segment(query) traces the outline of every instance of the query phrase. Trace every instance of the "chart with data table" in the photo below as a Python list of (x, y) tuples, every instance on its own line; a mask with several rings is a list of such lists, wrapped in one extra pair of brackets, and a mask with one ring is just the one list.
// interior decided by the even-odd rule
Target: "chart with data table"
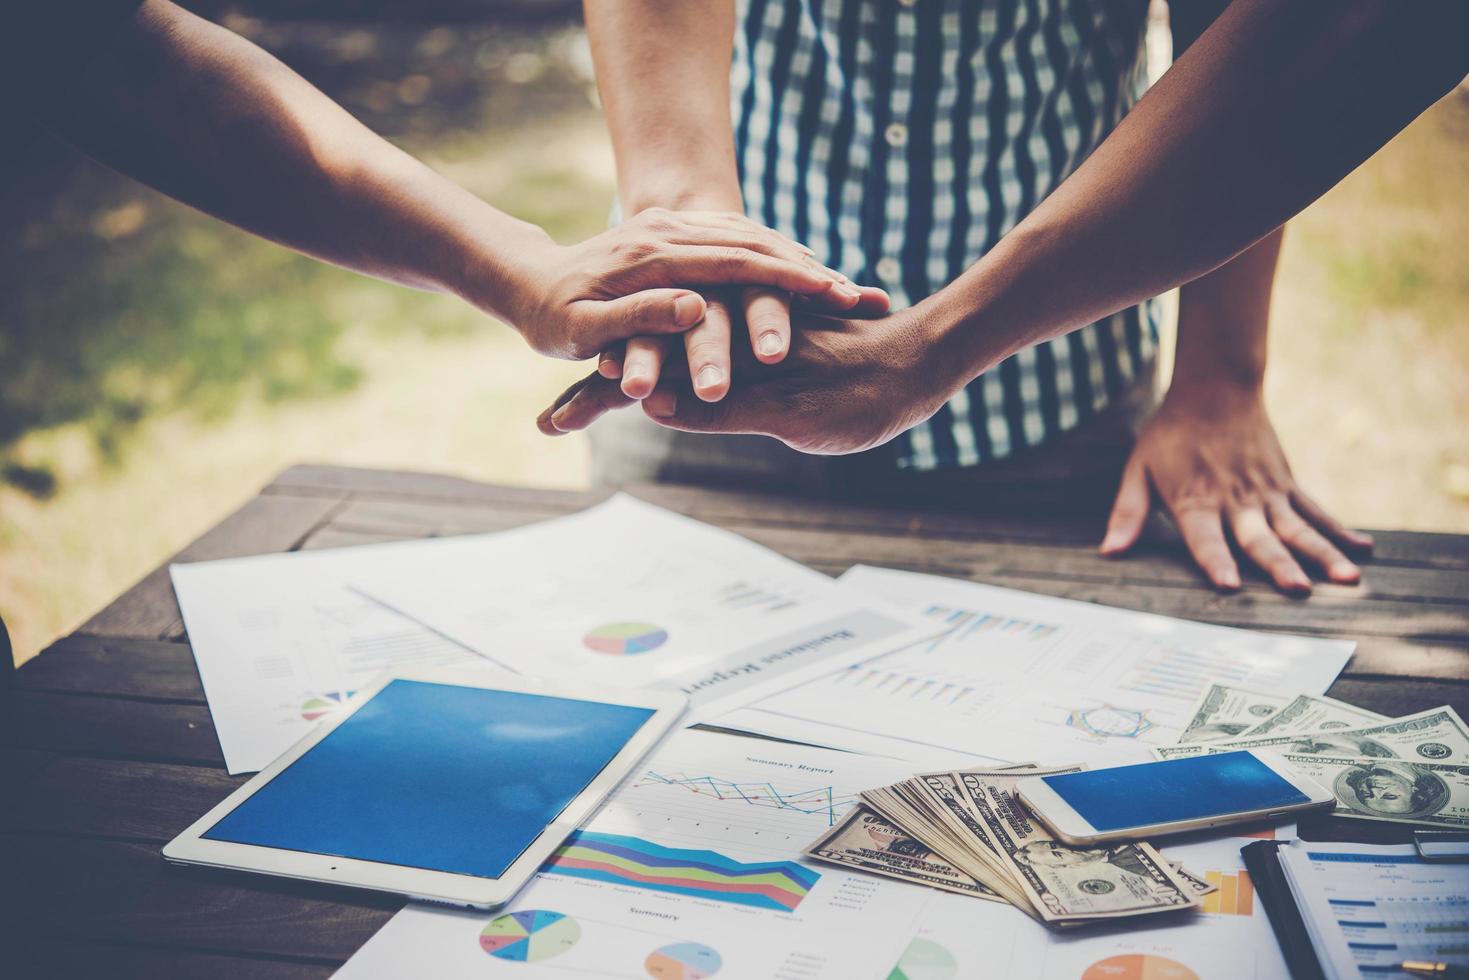
[(1220, 680), (1246, 688), (1324, 691), (1351, 653), (1351, 643), (1247, 632), (916, 573), (856, 566), (842, 577), (843, 586), (901, 606), (945, 630), (929, 640), (837, 671), (724, 716), (719, 724), (836, 747), (915, 759), (926, 747), (1015, 762), (1033, 759), (1060, 763), (1113, 764), (1149, 760), (1151, 747), (1176, 742), (1190, 708), (1208, 684)]

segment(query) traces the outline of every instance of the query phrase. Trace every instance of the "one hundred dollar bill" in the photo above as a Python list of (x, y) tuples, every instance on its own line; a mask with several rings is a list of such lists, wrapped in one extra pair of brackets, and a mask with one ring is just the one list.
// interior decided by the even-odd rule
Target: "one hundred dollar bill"
[(1133, 842), (1093, 847), (1070, 847), (1053, 838), (1015, 798), (1014, 785), (1023, 774), (979, 776), (961, 772), (960, 777), (967, 801), (979, 813), (985, 833), (1042, 918), (1049, 922), (1106, 919), (1197, 907), (1198, 899), (1193, 890), (1149, 844)]
[(1399, 758), (1430, 762), (1469, 763), (1469, 728), (1451, 707), (1443, 706), (1407, 716), (1353, 729), (1258, 737), (1248, 736), (1233, 740), (1161, 747), (1154, 753), (1160, 760), (1248, 749), (1266, 750), (1284, 754), (1355, 757)]
[(1255, 737), (1357, 728), (1390, 719), (1385, 716), (1331, 698), (1305, 695), (1298, 695), (1282, 708), (1243, 733), (1240, 737)]
[(814, 860), (853, 868), (961, 894), (1003, 902), (994, 892), (959, 870), (899, 828), (866, 806), (853, 806), (839, 822), (806, 848), (805, 855)]
[(1359, 758), (1293, 754), (1286, 753), (1281, 757), (1297, 773), (1315, 781), (1331, 792), (1336, 798), (1335, 814), (1344, 817), (1445, 827), (1469, 827), (1469, 765), (1376, 758)]
[(1180, 744), (1215, 741), (1237, 737), (1267, 720), (1291, 702), (1291, 696), (1254, 691), (1213, 682), (1206, 688), (1196, 703), (1178, 740)]

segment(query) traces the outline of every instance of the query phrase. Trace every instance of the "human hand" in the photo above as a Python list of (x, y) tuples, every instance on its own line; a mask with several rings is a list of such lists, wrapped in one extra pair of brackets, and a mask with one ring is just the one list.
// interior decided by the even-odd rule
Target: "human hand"
[[(705, 291), (706, 318), (681, 338), (693, 394), (705, 401), (718, 401), (729, 391), (732, 352), (743, 311), (743, 329), (748, 332), (752, 356), (763, 365), (781, 362), (789, 349), (793, 300), (804, 310), (823, 309), (862, 317), (882, 315), (889, 309), (889, 296), (879, 288), (858, 286), (843, 276), (843, 283), (858, 292), (854, 302), (849, 292), (830, 292), (811, 298), (796, 296), (782, 290), (757, 287)], [(676, 340), (666, 337), (643, 337), (630, 339), (624, 348), (602, 352), (597, 372), (607, 379), (620, 379), (622, 392), (632, 399), (641, 399), (653, 392)]]
[[(685, 376), (666, 377), (642, 403), (646, 415), (665, 427), (696, 432), (768, 434), (805, 453), (846, 454), (878, 446), (930, 416), (965, 380), (954, 358), (941, 356), (929, 321), (915, 309), (875, 320), (802, 319), (793, 333), (789, 355), (778, 364), (766, 365), (742, 356), (736, 368), (740, 383), (725, 399), (711, 403), (695, 396), (691, 381)], [(584, 429), (606, 412), (634, 402), (615, 381), (594, 373), (571, 387), (538, 417), (537, 426), (548, 436)]]
[(558, 246), (543, 234), (518, 250), (518, 261), (509, 276), (512, 301), (506, 305), (512, 321), (534, 350), (549, 356), (571, 359), (588, 358), (632, 336), (673, 334), (689, 330), (706, 318), (706, 301), (690, 287), (714, 285), (747, 285), (771, 288), (799, 295), (833, 309), (849, 309), (862, 301), (862, 295), (845, 277), (814, 262), (807, 249), (737, 213), (709, 211), (670, 212), (656, 208), (643, 211), (609, 231), (574, 246)]
[(1107, 556), (1121, 555), (1137, 541), (1151, 506), (1150, 487), (1170, 512), (1194, 560), (1217, 588), (1231, 590), (1240, 588), (1239, 570), (1226, 538), (1226, 530), (1246, 556), (1269, 575), (1279, 590), (1295, 594), (1309, 593), (1312, 584), (1298, 559), (1305, 559), (1333, 582), (1351, 584), (1360, 580), (1360, 570), (1341, 550), (1371, 551), (1372, 537), (1342, 526), (1297, 486), (1256, 388), (1221, 385), (1170, 393), (1144, 430), (1127, 463), (1100, 551)]

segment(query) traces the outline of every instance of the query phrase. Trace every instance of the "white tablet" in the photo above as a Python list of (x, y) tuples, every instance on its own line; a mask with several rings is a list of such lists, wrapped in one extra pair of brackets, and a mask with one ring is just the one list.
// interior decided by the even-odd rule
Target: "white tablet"
[(461, 667), (387, 674), (359, 693), (337, 718), (325, 722), (163, 848), (170, 862), (241, 870), (400, 893), (412, 898), (490, 909), (505, 903), (677, 721), (687, 704), (682, 694), (590, 690)]

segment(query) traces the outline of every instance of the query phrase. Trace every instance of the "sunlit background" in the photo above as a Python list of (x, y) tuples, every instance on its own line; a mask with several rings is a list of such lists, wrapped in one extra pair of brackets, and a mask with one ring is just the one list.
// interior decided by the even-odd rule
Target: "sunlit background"
[[(22, 662), (248, 498), (281, 469), (298, 460), (432, 470), (506, 483), (577, 488), (589, 479), (584, 439), (545, 440), (531, 424), (537, 410), (582, 370), (534, 356), (512, 332), (451, 299), (410, 292), (321, 265), (199, 215), (54, 143), (33, 147), (20, 178), (0, 190), (0, 608)], [(1469, 532), (1469, 199), (1469, 89), (1460, 87), (1290, 226), (1276, 292), (1268, 392), (1274, 419), (1302, 484), (1344, 519), (1361, 526)], [(612, 162), (574, 4), (549, 0), (439, 0), (408, 5), (368, 0), (260, 0), (199, 8), (275, 53), (376, 129), (500, 207), (572, 242), (603, 229), (613, 193)], [(1154, 30), (1152, 56), (1159, 70), (1167, 63), (1166, 31)]]

